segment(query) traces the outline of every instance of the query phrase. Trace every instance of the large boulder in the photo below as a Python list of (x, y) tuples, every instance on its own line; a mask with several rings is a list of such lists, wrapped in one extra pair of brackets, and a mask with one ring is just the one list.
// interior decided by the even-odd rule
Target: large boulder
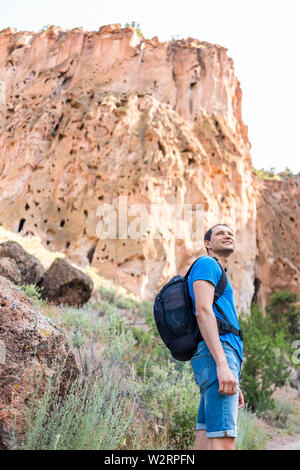
[(25, 251), (21, 245), (14, 241), (7, 241), (0, 244), (0, 258), (9, 258), (13, 259), (16, 263), (20, 271), (21, 275), (21, 280), (22, 284), (36, 284), (40, 281), (44, 271), (44, 269), (40, 261), (34, 256)]
[(78, 306), (82, 305), (89, 300), (93, 290), (93, 281), (89, 276), (73, 266), (65, 260), (61, 258), (56, 258), (49, 268), (44, 274), (39, 286), (41, 290), (42, 297), (58, 305), (63, 304)]
[(63, 395), (68, 387), (79, 374), (79, 369), (74, 356), (67, 343), (63, 332), (52, 321), (41, 314), (30, 299), (17, 287), (7, 279), (0, 275), (0, 449), (6, 449), (10, 447), (12, 434), (14, 427), (16, 442), (20, 445), (24, 436), (23, 420), (21, 418), (26, 411), (26, 407), (33, 391), (34, 377), (39, 377), (39, 394), (42, 394), (48, 377), (53, 376), (57, 371), (61, 370), (59, 378), (59, 392)]
[(4, 257), (0, 257), (0, 275), (7, 278), (12, 282), (15, 284), (21, 284), (22, 282), (22, 276), (19, 268), (16, 262), (13, 258)]

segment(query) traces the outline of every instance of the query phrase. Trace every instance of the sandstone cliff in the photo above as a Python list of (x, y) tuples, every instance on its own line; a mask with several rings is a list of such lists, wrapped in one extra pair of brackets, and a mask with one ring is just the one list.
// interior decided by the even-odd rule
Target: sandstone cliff
[[(0, 32), (0, 79), (6, 88), (6, 102), (0, 106), (2, 119), (0, 141), (1, 176), (0, 183), (0, 223), (23, 235), (40, 235), (48, 249), (61, 250), (72, 260), (83, 265), (90, 263), (104, 276), (113, 279), (144, 298), (152, 299), (158, 288), (176, 272), (184, 272), (195, 257), (204, 252), (200, 244), (195, 244), (188, 233), (181, 239), (175, 238), (175, 217), (171, 210), (176, 203), (181, 209), (184, 204), (203, 204), (203, 220), (205, 229), (219, 221), (230, 224), (236, 233), (238, 249), (230, 261), (229, 267), (239, 310), (248, 310), (254, 291), (256, 248), (256, 211), (257, 183), (253, 178), (247, 131), (241, 116), (241, 88), (234, 74), (233, 62), (222, 47), (193, 39), (182, 41), (159, 43), (157, 39), (140, 40), (132, 28), (121, 29), (119, 25), (111, 25), (90, 33), (79, 29), (66, 32), (54, 27), (41, 33), (15, 32), (9, 29)], [(99, 204), (114, 204), (118, 216), (118, 203), (121, 196), (126, 198), (127, 205), (140, 204), (147, 208), (154, 204), (166, 207), (166, 212), (153, 217), (146, 236), (140, 239), (129, 238), (100, 240), (97, 234)], [(168, 239), (151, 236), (155, 230), (159, 234), (166, 225), (172, 236)]]
[(300, 176), (281, 181), (271, 180), (266, 180), (260, 183), (260, 190), (258, 194), (257, 207), (257, 239), (258, 251), (256, 263), (255, 300), (264, 308), (267, 300), (269, 296), (279, 290), (287, 289), (300, 294), (300, 253), (299, 232), (300, 210)]

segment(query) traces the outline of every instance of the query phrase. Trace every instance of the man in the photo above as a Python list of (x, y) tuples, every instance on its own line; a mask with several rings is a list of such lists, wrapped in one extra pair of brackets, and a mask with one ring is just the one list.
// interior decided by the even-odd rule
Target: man
[[(243, 357), (243, 345), (240, 337), (230, 332), (220, 336), (218, 330), (216, 317), (223, 318), (213, 304), (215, 288), (222, 275), (222, 271), (218, 263), (224, 266), (228, 257), (234, 252), (235, 246), (234, 234), (228, 225), (217, 224), (205, 233), (204, 241), (208, 255), (200, 258), (194, 265), (190, 273), (188, 283), (189, 289), (202, 338), (191, 361), (196, 381), (200, 388), (201, 395), (196, 430), (195, 450), (234, 450), (237, 433), (237, 420), (238, 408), (244, 406), (243, 394), (239, 389), (239, 379)], [(239, 330), (238, 320), (235, 306), (232, 286), (228, 280), (225, 290), (217, 302), (226, 315), (229, 323)]]

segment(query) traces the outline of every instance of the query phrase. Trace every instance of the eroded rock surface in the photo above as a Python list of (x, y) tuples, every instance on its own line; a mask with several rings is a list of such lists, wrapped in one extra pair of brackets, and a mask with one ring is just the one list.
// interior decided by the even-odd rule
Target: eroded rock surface
[[(0, 106), (2, 131), (0, 137), (0, 221), (10, 229), (25, 235), (39, 235), (49, 249), (63, 251), (69, 259), (82, 265), (92, 264), (104, 276), (115, 280), (143, 298), (152, 299), (160, 286), (176, 273), (183, 273), (195, 258), (205, 251), (192, 243), (191, 234), (165, 239), (148, 235), (144, 238), (118, 237), (101, 240), (97, 234), (99, 204), (113, 204), (118, 218), (119, 197), (127, 197), (127, 208), (140, 203), (150, 211), (151, 204), (165, 206), (169, 215), (155, 214), (150, 232), (155, 231), (166, 222), (174, 236), (176, 218), (171, 211), (172, 205), (202, 204), (204, 229), (218, 222), (228, 223), (237, 234), (237, 252), (229, 262), (229, 271), (234, 288), (238, 310), (248, 311), (254, 292), (256, 249), (256, 183), (253, 178), (247, 128), (242, 121), (241, 110), (242, 91), (234, 73), (233, 63), (223, 47), (192, 39), (160, 43), (157, 39), (141, 40), (132, 28), (121, 29), (120, 25), (108, 25), (95, 32), (86, 32), (79, 28), (67, 32), (55, 27), (40, 33), (18, 32), (8, 29), (0, 32), (0, 75), (6, 86), (6, 103)], [(128, 224), (134, 219), (129, 214)]]
[(257, 236), (258, 252), (256, 262), (256, 299), (264, 308), (268, 300), (269, 296), (279, 290), (288, 289), (296, 293), (300, 296), (300, 239), (299, 235), (300, 211), (300, 177), (294, 177), (283, 181), (267, 180), (260, 182), (260, 189), (257, 204)]
[(79, 370), (74, 357), (65, 339), (63, 332), (49, 319), (40, 314), (30, 299), (19, 289), (7, 279), (0, 276), (0, 407), (0, 449), (10, 448), (14, 421), (16, 421), (16, 437), (18, 446), (22, 442), (24, 430), (21, 418), (21, 413), (26, 412), (29, 397), (32, 396), (32, 389), (35, 385), (34, 377), (38, 377), (39, 391), (42, 395), (46, 380), (61, 368), (60, 385), (60, 393), (63, 394), (67, 388), (78, 375)]

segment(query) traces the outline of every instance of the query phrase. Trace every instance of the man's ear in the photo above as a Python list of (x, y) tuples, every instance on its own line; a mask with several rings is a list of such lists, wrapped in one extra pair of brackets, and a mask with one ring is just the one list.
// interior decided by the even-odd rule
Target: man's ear
[(205, 247), (207, 250), (211, 248), (211, 242), (208, 240), (204, 240)]

